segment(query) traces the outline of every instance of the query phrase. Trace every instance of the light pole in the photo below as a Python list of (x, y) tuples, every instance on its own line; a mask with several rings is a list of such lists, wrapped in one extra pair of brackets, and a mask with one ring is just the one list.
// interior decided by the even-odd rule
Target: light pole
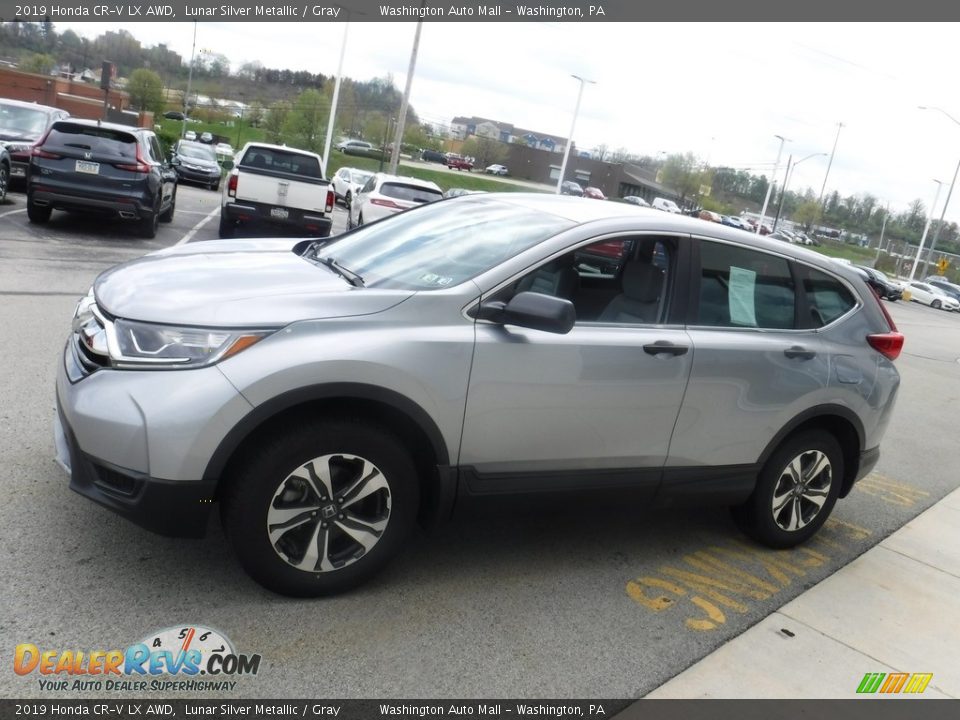
[(937, 188), (935, 194), (933, 202), (928, 213), (928, 216), (911, 270), (909, 277), (910, 282), (914, 280), (916, 271), (930, 226), (932, 221), (935, 208), (943, 183), (935, 178), (933, 181), (937, 184)]
[(782, 136), (777, 135), (773, 136), (780, 139), (780, 143), (778, 152), (773, 171), (771, 177), (771, 181), (768, 186), (759, 220), (756, 228), (755, 233), (759, 235), (765, 219), (765, 215), (769, 202), (778, 169), (781, 156), (785, 143), (789, 141)]
[[(945, 214), (950, 201), (960, 167), (960, 161), (959, 161), (952, 178), (938, 224), (933, 237), (930, 248), (927, 253), (926, 264), (931, 262), (933, 253), (936, 247), (940, 232), (943, 226)], [(929, 109), (936, 110), (943, 114), (956, 124), (960, 126), (960, 122), (955, 118), (944, 110), (938, 107), (917, 106), (924, 110)]]
[(191, 91), (193, 67), (194, 63), (197, 27), (197, 23), (195, 20), (190, 64), (188, 72), (188, 81), (186, 90), (183, 101), (183, 113), (184, 117), (182, 123), (181, 138), (185, 136), (186, 132), (187, 116), (187, 108), (189, 100), (189, 96)]
[[(391, 155), (389, 170), (390, 174), (396, 174), (398, 166), (409, 101), (416, 64), (423, 21), (419, 20), (416, 26), (414, 41), (411, 53), (405, 87), (397, 122)], [(425, 7), (426, 1), (422, 0), (421, 8)]]
[(822, 208), (826, 185), (832, 165), (837, 145), (839, 138), (840, 132), (844, 126), (843, 122), (839, 122), (837, 132), (831, 153), (824, 179), (818, 203)]
[(595, 85), (595, 81), (587, 79), (577, 75), (573, 74), (571, 76), (579, 81), (580, 84), (577, 97), (570, 129), (565, 148), (556, 190), (557, 195), (561, 193), (562, 184), (565, 178), (565, 174), (571, 146), (573, 142), (573, 137), (584, 88), (587, 83)]
[(792, 178), (792, 173), (796, 166), (805, 161), (811, 158), (821, 156), (826, 156), (828, 153), (821, 152), (811, 154), (791, 164), (792, 158), (792, 154), (789, 158), (783, 186), (781, 192), (777, 212), (772, 230), (776, 231), (783, 205), (786, 191), (789, 183)]

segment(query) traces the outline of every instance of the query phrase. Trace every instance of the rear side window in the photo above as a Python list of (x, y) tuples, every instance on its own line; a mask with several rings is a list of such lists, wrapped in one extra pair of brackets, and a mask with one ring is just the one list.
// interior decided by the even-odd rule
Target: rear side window
[(812, 327), (822, 327), (829, 324), (849, 311), (856, 305), (856, 300), (844, 284), (836, 278), (817, 270), (810, 268), (805, 268), (804, 288), (810, 312)]
[(784, 258), (759, 251), (721, 243), (705, 241), (700, 244), (701, 270), (697, 324), (709, 326), (781, 329), (793, 329), (796, 325), (796, 294), (788, 262)]
[(135, 159), (137, 152), (137, 140), (133, 134), (122, 131), (104, 127), (86, 126), (69, 123), (56, 123), (49, 134), (44, 144), (46, 148), (72, 148), (78, 150), (91, 152), (95, 155), (118, 156), (125, 158)]
[(322, 179), (318, 158), (271, 148), (253, 146), (245, 153), (240, 163), (241, 168), (279, 172), (317, 179)]
[(438, 199), (442, 197), (442, 193), (439, 191), (414, 185), (391, 182), (386, 182), (380, 188), (379, 192), (385, 196), (414, 202), (430, 202)]

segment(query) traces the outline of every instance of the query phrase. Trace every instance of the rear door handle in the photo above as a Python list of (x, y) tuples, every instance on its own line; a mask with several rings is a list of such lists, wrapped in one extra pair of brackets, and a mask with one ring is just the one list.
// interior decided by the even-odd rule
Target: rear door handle
[(806, 360), (814, 358), (816, 356), (816, 352), (805, 348), (801, 346), (793, 346), (784, 350), (784, 355), (789, 358), (794, 359), (794, 358), (799, 359)]
[(675, 356), (680, 356), (686, 354), (689, 348), (685, 346), (676, 345), (668, 341), (658, 341), (653, 343), (644, 345), (643, 348), (646, 353), (655, 356), (661, 354), (667, 354)]

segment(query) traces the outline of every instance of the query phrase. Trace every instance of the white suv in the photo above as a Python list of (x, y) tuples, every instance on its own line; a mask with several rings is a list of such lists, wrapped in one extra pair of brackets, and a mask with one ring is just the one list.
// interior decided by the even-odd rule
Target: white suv
[(443, 195), (442, 190), (435, 183), (410, 177), (402, 177), (382, 173), (378, 173), (369, 178), (357, 194), (354, 200), (348, 207), (348, 229), (378, 220), (393, 214), (430, 202), (441, 199)]

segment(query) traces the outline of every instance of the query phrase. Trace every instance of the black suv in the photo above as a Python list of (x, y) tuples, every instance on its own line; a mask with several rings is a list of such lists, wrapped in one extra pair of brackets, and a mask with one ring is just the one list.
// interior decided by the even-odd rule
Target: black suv
[(881, 298), (892, 301), (896, 301), (902, 299), (902, 288), (887, 277), (884, 273), (869, 266), (857, 265), (852, 266), (861, 273), (865, 278), (867, 284), (871, 286)]
[(192, 141), (179, 140), (172, 149), (172, 157), (177, 159), (176, 172), (180, 181), (188, 181), (202, 184), (212, 190), (218, 190), (220, 183), (222, 171), (215, 152), (211, 145)]
[(94, 121), (72, 119), (56, 121), (32, 153), (27, 189), (27, 209), (29, 220), (34, 223), (47, 223), (53, 209), (96, 213), (136, 221), (141, 235), (150, 239), (156, 235), (158, 221), (171, 222), (175, 209), (177, 178), (174, 167), (177, 161), (167, 162), (155, 134), (150, 130)]
[(10, 166), (8, 175), (9, 185), (21, 188), (25, 183), (31, 155), (34, 146), (45, 134), (54, 121), (70, 117), (67, 111), (45, 105), (3, 98), (0, 102), (0, 144), (5, 146), (10, 155)]

